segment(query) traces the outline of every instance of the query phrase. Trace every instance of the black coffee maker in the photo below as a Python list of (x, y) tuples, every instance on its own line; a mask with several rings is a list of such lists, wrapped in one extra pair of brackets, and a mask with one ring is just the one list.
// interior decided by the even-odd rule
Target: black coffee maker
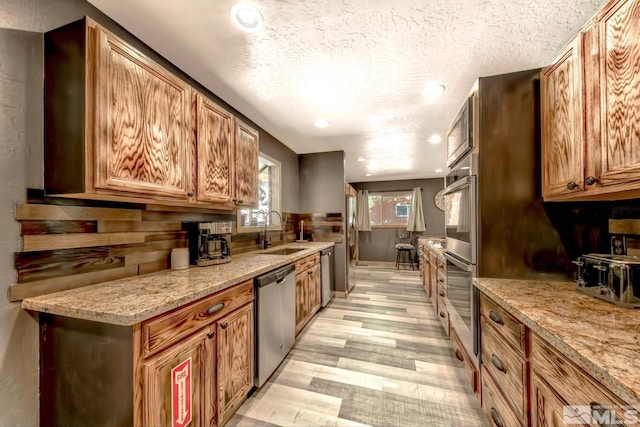
[(207, 266), (225, 263), (231, 261), (231, 252), (229, 244), (229, 240), (232, 226), (231, 222), (204, 222), (198, 224), (198, 231), (195, 252), (196, 253), (195, 264), (199, 266)]

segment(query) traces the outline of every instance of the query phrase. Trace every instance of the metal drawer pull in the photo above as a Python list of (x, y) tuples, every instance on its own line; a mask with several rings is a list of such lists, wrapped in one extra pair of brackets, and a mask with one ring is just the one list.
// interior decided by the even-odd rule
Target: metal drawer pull
[(226, 329), (228, 325), (229, 324), (225, 322), (225, 323), (220, 324), (221, 329)]
[(209, 315), (211, 315), (223, 309), (225, 305), (223, 304), (225, 303), (219, 303), (210, 307), (206, 310), (206, 314)]
[(490, 412), (492, 420), (493, 420), (497, 427), (504, 427), (503, 421), (502, 420), (499, 414), (496, 409), (492, 407)]
[(207, 336), (210, 339), (214, 337), (215, 336), (215, 332), (212, 331), (208, 333)]
[(490, 319), (494, 322), (501, 325), (504, 325), (504, 323), (500, 315), (499, 315), (495, 312), (492, 310), (489, 315)]
[(444, 319), (445, 317), (445, 316), (444, 312), (440, 311), (439, 314), (440, 317)]
[(456, 349), (455, 354), (455, 356), (458, 360), (463, 361), (464, 361), (464, 358), (461, 351), (458, 349)]
[(506, 369), (503, 363), (499, 358), (499, 357), (494, 354), (492, 354), (491, 359), (492, 364), (500, 371), (506, 374)]
[(444, 297), (445, 297), (445, 293), (443, 292), (439, 292), (441, 291), (438, 292), (439, 296)]

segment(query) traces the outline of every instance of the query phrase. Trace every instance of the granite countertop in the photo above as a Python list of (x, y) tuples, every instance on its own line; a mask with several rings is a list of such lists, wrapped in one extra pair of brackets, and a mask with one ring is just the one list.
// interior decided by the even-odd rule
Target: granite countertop
[(577, 291), (572, 282), (559, 282), (478, 278), (473, 283), (485, 294), (499, 304), (579, 366), (589, 373), (626, 402), (637, 407), (640, 405), (640, 371), (636, 365), (640, 350), (640, 310), (619, 307), (583, 294)]
[(439, 258), (444, 261), (445, 260), (444, 255), (445, 249), (446, 251), (445, 244), (445, 239), (441, 238), (436, 238), (431, 237), (427, 238), (418, 238), (419, 246), (423, 245), (427, 247), (428, 250), (435, 254)]
[[(219, 291), (277, 268), (291, 263), (335, 245), (330, 242), (306, 242), (289, 244), (266, 250), (234, 256), (229, 263), (205, 267), (192, 266), (185, 270), (168, 270), (140, 276), (136, 276), (22, 300), (22, 308), (35, 311), (112, 324), (130, 326)], [(269, 255), (263, 253), (284, 248), (282, 247), (301, 248), (305, 250), (287, 255)]]

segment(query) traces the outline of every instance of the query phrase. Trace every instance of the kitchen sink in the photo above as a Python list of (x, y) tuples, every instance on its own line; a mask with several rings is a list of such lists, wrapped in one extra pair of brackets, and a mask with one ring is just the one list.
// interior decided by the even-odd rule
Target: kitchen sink
[(271, 250), (266, 252), (262, 252), (262, 254), (273, 255), (288, 255), (296, 253), (300, 251), (307, 250), (304, 248), (280, 248), (282, 249)]

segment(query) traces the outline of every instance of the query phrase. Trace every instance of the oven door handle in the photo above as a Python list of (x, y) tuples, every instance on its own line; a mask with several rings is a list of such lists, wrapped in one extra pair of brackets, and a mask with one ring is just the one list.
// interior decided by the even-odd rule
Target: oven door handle
[(455, 265), (459, 268), (467, 272), (472, 272), (473, 270), (473, 266), (472, 264), (468, 264), (458, 260), (447, 253), (445, 251), (444, 255), (447, 261), (448, 261)]
[(473, 178), (470, 176), (468, 176), (456, 181), (445, 188), (444, 194), (445, 196), (460, 190), (461, 189), (470, 186)]

